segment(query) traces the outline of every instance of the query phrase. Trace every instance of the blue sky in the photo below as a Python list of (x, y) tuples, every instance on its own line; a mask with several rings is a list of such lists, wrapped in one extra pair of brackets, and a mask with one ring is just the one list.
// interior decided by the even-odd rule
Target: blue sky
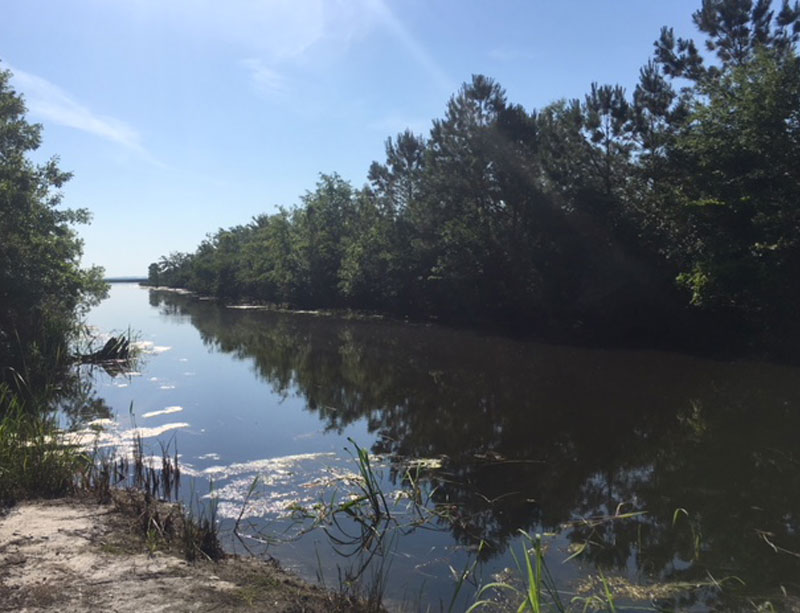
[(474, 72), (494, 77), (507, 91), (510, 100), (533, 110), (561, 97), (583, 97), (592, 81), (623, 84), (630, 92), (662, 25), (674, 26), (678, 35), (694, 35), (690, 16), (701, 0), (493, 0), (69, 0), (4, 0), (0, 30), (0, 66), (15, 72), (13, 86), (25, 96), (30, 119), (44, 124), (44, 144), (36, 159), (59, 154), (62, 168), (76, 174), (64, 190), (68, 207), (85, 207), (93, 212), (93, 225), (79, 228), (85, 243), (84, 263), (103, 265), (109, 275), (146, 274), (147, 265), (169, 251), (192, 251), (209, 231), (247, 222), (257, 214), (296, 204), (300, 195), (313, 188), (319, 172), (337, 172), (360, 187), (372, 160), (382, 160), (384, 140), (407, 127), (426, 134), (432, 119), (442, 117), (447, 99)]

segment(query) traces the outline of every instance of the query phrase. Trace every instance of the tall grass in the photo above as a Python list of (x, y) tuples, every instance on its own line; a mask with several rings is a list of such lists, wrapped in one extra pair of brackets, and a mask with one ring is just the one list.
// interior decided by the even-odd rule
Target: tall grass
[[(546, 611), (564, 612), (568, 610), (562, 602), (555, 582), (546, 564), (541, 534), (531, 536), (526, 532), (520, 531), (523, 541), (520, 557), (512, 550), (512, 554), (519, 574), (523, 579), (521, 587), (508, 582), (494, 582), (484, 585), (477, 593), (478, 600), (468, 609), (468, 613), (497, 605), (497, 601), (483, 597), (489, 592), (507, 593), (504, 601), (510, 599), (517, 612), (530, 611), (534, 613), (542, 613)], [(613, 609), (613, 599), (611, 605)]]
[(135, 518), (149, 546), (176, 544), (188, 560), (223, 558), (224, 553), (218, 538), (216, 510), (214, 503), (209, 513), (202, 509), (196, 512), (190, 503), (188, 511), (180, 505), (162, 503), (177, 497), (180, 481), (177, 447), (172, 453), (169, 445), (162, 445), (160, 466), (151, 466), (145, 457), (142, 439), (135, 437), (132, 459), (78, 448), (67, 440), (52, 412), (33, 404), (30, 396), (26, 399), (5, 383), (0, 383), (0, 506), (9, 506), (24, 500), (42, 498), (56, 498), (74, 494), (92, 495), (102, 502), (114, 502), (117, 507)]
[(64, 496), (74, 492), (78, 476), (84, 472), (91, 461), (89, 455), (66, 444), (53, 416), (43, 411), (37, 410), (10, 389), (7, 383), (0, 386), (0, 504), (11, 504), (19, 500), (34, 498), (50, 498)]
[(117, 457), (112, 454), (102, 456), (96, 452), (92, 456), (91, 468), (85, 481), (84, 490), (93, 492), (101, 501), (109, 501), (126, 514), (135, 518), (139, 533), (145, 538), (149, 549), (177, 548), (188, 561), (221, 559), (226, 556), (219, 540), (216, 499), (212, 497), (212, 502), (208, 510), (192, 493), (188, 506), (184, 507), (182, 503), (170, 503), (180, 497), (180, 469), (177, 443), (160, 443), (160, 460), (148, 458), (145, 454), (143, 439), (137, 434), (133, 437), (132, 456)]

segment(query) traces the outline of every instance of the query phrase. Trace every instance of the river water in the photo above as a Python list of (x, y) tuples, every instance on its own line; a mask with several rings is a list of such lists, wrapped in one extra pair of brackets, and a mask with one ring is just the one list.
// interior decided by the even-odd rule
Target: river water
[[(101, 331), (133, 330), (145, 350), (136, 372), (113, 376), (96, 373), (94, 413), (71, 416), (76, 421), (111, 416), (107, 429), (120, 440), (134, 426), (143, 434), (147, 451), (158, 456), (162, 445), (177, 446), (183, 474), (182, 496), (209, 505), (214, 497), (226, 548), (272, 556), (301, 575), (335, 588), (348, 581), (363, 591), (377, 590), (395, 610), (464, 610), (475, 598), (476, 586), (498, 579), (514, 584), (519, 577), (514, 558), (532, 544), (521, 533), (540, 534), (545, 563), (564, 605), (602, 590), (600, 574), (617, 590), (617, 605), (734, 609), (800, 590), (800, 369), (756, 362), (728, 363), (669, 353), (587, 349), (524, 342), (435, 326), (226, 307), (186, 295), (115, 283), (108, 299), (90, 313), (89, 323)], [(384, 495), (347, 505), (361, 490), (357, 448), (368, 450), (375, 484)], [(370, 524), (374, 500), (381, 510), (380, 521)]]

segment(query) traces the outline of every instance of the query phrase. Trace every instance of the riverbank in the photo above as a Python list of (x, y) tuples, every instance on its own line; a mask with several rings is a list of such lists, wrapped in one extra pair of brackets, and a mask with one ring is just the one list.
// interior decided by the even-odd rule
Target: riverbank
[(252, 610), (276, 612), (381, 611), (381, 605), (369, 606), (353, 598), (312, 586), (280, 568), (276, 561), (227, 555), (222, 549), (214, 516), (194, 515), (181, 505), (157, 500), (156, 489), (170, 500), (178, 488), (179, 466), (164, 447), (156, 469), (144, 455), (140, 437), (128, 456), (110, 457), (78, 445), (59, 425), (52, 413), (43, 412), (0, 385), (0, 490), (0, 611), (185, 611), (241, 611)]
[(414, 319), (409, 316), (398, 316), (383, 312), (345, 308), (336, 309), (332, 308), (306, 309), (298, 308), (267, 302), (263, 302), (250, 298), (245, 298), (237, 300), (228, 300), (182, 288), (149, 285), (148, 283), (138, 283), (140, 287), (150, 290), (161, 292), (166, 292), (191, 297), (199, 301), (217, 302), (229, 309), (238, 310), (255, 310), (323, 317), (333, 317), (343, 319), (371, 321), (387, 321), (409, 323), (427, 324), (440, 323), (437, 318), (426, 318)]
[(183, 297), (203, 303), (215, 303), (227, 309), (242, 311), (260, 311), (353, 321), (397, 323), (424, 327), (437, 326), (447, 329), (483, 336), (496, 336), (516, 340), (560, 346), (591, 349), (645, 351), (663, 351), (726, 362), (735, 361), (766, 361), (787, 364), (800, 364), (800, 358), (795, 349), (798, 332), (786, 329), (781, 345), (740, 334), (732, 334), (733, 329), (742, 330), (742, 322), (716, 327), (723, 320), (715, 314), (707, 317), (694, 313), (695, 323), (690, 323), (688, 310), (683, 313), (683, 319), (638, 329), (635, 334), (617, 334), (605, 325), (577, 322), (572, 326), (550, 328), (515, 320), (503, 322), (468, 318), (448, 318), (348, 308), (295, 308), (288, 305), (265, 302), (250, 298), (223, 298), (182, 288), (138, 283), (141, 288)]
[(206, 561), (186, 562), (166, 543), (138, 531), (137, 518), (125, 512), (124, 507), (117, 503), (98, 504), (88, 497), (19, 502), (0, 517), (0, 611), (29, 611), (52, 612), (69, 610), (77, 613), (110, 610), (119, 612), (158, 611), (213, 611), (327, 612), (367, 610), (359, 604), (339, 595), (305, 583), (279, 567), (275, 562), (228, 556), (217, 562)]

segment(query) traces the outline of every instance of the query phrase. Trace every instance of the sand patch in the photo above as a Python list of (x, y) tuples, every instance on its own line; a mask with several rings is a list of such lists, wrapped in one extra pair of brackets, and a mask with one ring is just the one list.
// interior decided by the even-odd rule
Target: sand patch
[(82, 503), (46, 502), (19, 505), (0, 521), (0, 611), (188, 611), (204, 610), (203, 594), (234, 591), (235, 585), (212, 576), (188, 577), (191, 568), (187, 562), (169, 555), (138, 553), (120, 554), (117, 548), (109, 546), (113, 530), (107, 520), (113, 507)]
[(302, 582), (271, 562), (229, 556), (220, 562), (201, 562), (190, 564), (173, 554), (150, 548), (135, 531), (136, 520), (113, 507), (77, 499), (22, 503), (0, 517), (0, 612), (85, 613), (112, 611), (119, 613), (219, 611), (246, 611), (327, 613), (364, 610), (357, 603)]

